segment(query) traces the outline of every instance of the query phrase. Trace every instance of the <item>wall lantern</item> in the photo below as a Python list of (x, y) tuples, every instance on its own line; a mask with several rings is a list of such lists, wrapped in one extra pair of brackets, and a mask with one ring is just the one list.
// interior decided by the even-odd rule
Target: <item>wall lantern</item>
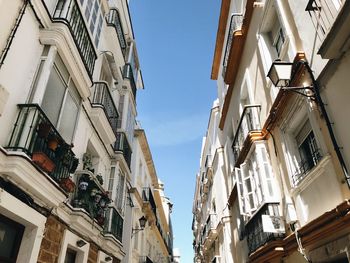
[(132, 236), (138, 232), (144, 230), (144, 229), (146, 225), (147, 219), (145, 216), (141, 216), (143, 217), (139, 218), (139, 222), (140, 228), (132, 228)]
[(293, 63), (289, 62), (279, 61), (281, 60), (275, 60), (272, 64), (270, 69), (267, 75), (275, 86), (278, 87), (285, 87), (289, 86), (291, 79), (291, 75)]

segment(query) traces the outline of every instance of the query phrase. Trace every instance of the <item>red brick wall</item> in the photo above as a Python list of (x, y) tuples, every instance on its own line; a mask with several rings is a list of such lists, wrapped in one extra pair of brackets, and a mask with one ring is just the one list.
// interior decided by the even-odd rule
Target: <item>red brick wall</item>
[(64, 231), (66, 227), (66, 226), (58, 221), (55, 217), (51, 216), (49, 216), (46, 223), (44, 236), (42, 241), (38, 258), (38, 263), (55, 263), (57, 262)]

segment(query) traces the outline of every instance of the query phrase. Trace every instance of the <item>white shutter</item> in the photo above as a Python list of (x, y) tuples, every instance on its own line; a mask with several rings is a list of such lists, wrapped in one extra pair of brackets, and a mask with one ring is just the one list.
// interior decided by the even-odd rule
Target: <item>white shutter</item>
[(258, 143), (256, 146), (257, 160), (258, 160), (260, 175), (261, 176), (263, 192), (265, 201), (277, 201), (276, 198), (276, 193), (274, 180), (269, 158), (266, 148), (266, 143)]
[(237, 189), (239, 205), (240, 214), (242, 215), (246, 215), (247, 214), (245, 204), (244, 196), (244, 192), (242, 176), (241, 171), (239, 168), (235, 168), (236, 181), (237, 185)]

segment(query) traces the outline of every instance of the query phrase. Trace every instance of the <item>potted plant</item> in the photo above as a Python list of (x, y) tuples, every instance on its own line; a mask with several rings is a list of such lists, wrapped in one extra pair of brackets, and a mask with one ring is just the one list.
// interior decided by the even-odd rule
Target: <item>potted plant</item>
[(93, 173), (94, 171), (92, 163), (92, 157), (90, 153), (84, 153), (83, 158), (83, 168), (84, 170), (88, 170), (92, 172)]
[(62, 178), (60, 181), (60, 185), (66, 192), (71, 193), (73, 192), (75, 188), (75, 184), (71, 177), (66, 177), (68, 178)]
[(97, 177), (96, 178), (100, 185), (103, 185), (103, 178), (101, 174), (99, 174), (95, 176)]
[(50, 123), (46, 121), (42, 121), (38, 126), (38, 136), (42, 138), (47, 138), (50, 132), (52, 127)]
[(50, 134), (48, 138), (48, 148), (52, 150), (53, 151), (55, 151), (57, 149), (59, 142), (59, 140), (57, 136), (53, 134)]

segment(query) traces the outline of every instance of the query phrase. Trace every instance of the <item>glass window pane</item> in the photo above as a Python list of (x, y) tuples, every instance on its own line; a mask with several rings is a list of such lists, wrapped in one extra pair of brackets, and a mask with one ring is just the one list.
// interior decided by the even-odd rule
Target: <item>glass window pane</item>
[(66, 254), (64, 263), (75, 263), (76, 259), (77, 252), (69, 248), (68, 247)]
[(77, 117), (78, 113), (78, 106), (74, 101), (72, 97), (68, 91), (66, 98), (63, 108), (62, 114), (59, 127), (59, 131), (64, 140), (69, 143), (72, 142), (73, 135)]
[(58, 121), (59, 114), (61, 109), (62, 102), (64, 97), (65, 90), (65, 86), (63, 81), (60, 77), (55, 67), (53, 67), (52, 71), (51, 71), (46, 89), (43, 99), (42, 104), (42, 108), (45, 113), (53, 124), (56, 126)]

